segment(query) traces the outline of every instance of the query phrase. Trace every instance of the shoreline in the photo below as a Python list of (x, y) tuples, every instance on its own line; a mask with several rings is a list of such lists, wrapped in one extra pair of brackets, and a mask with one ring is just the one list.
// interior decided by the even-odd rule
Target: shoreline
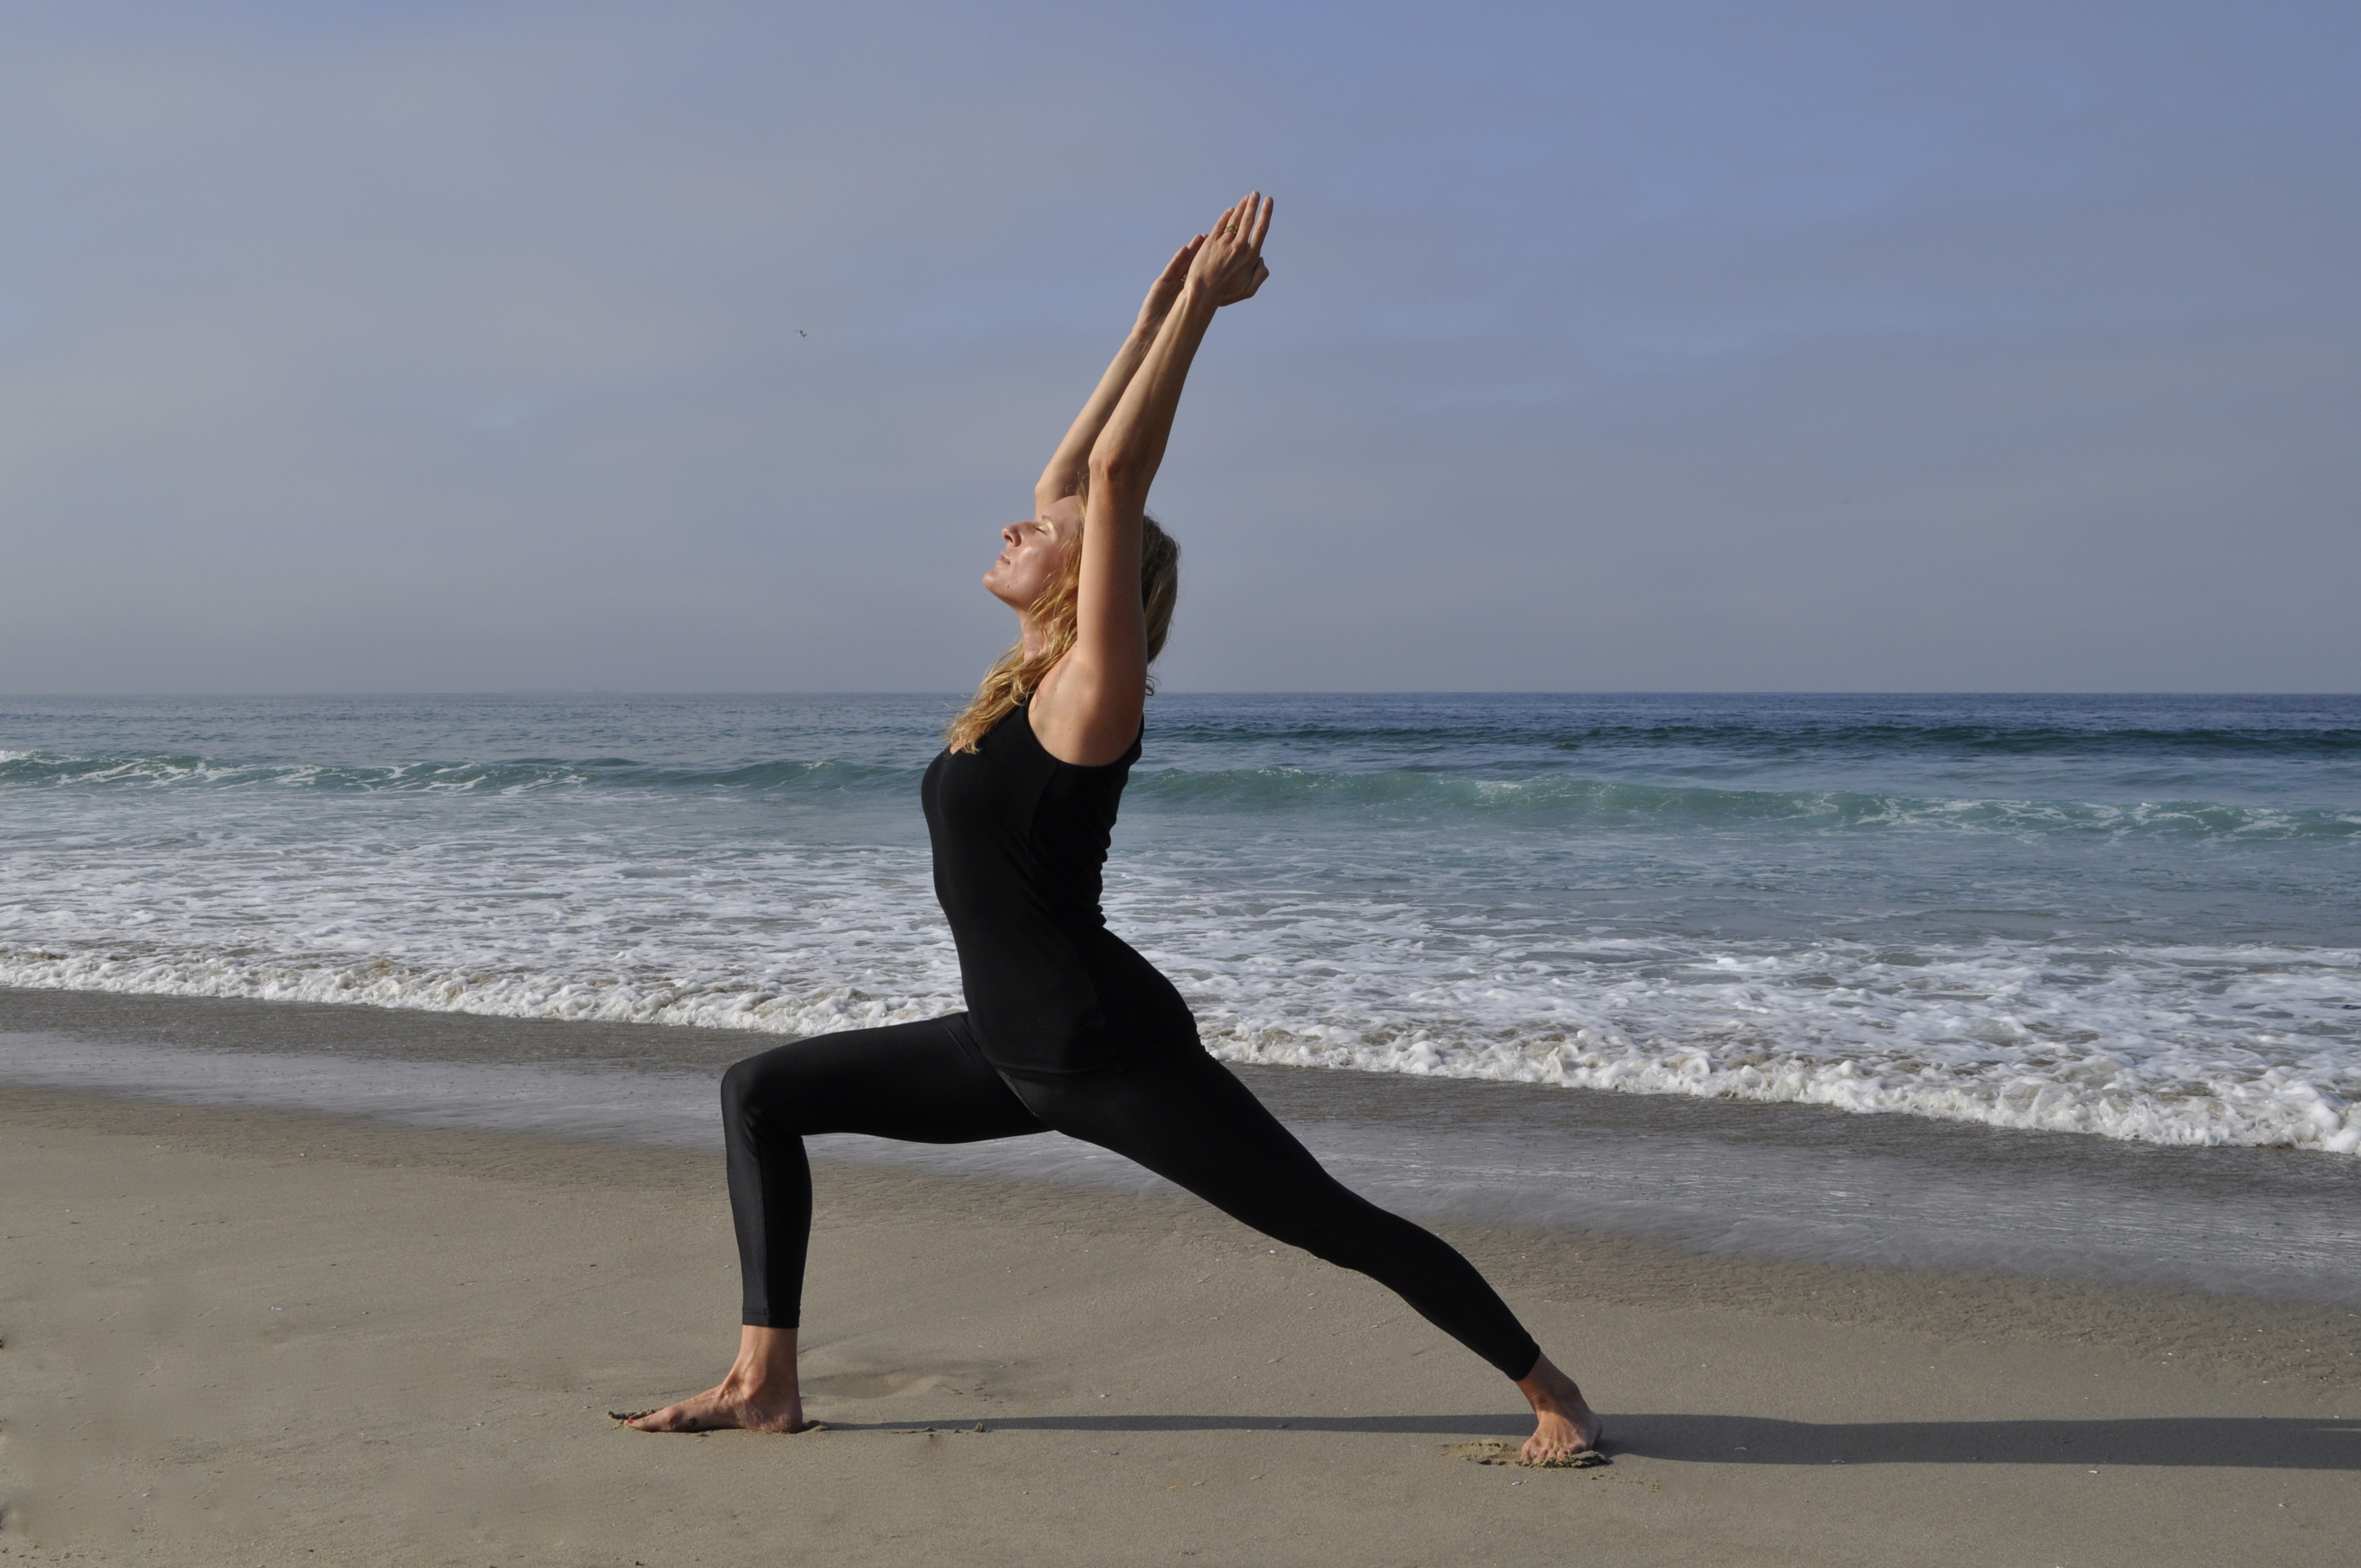
[(1266, 1244), (1194, 1201), (1168, 1194), (822, 1163), (805, 1356), (811, 1414), (833, 1430), (794, 1439), (629, 1434), (604, 1417), (709, 1383), (734, 1340), (735, 1276), (718, 1157), (515, 1134), (426, 1130), (308, 1113), (170, 1105), (13, 1086), (0, 1090), (0, 1189), (11, 1193), (0, 1304), (0, 1548), (16, 1559), (142, 1562), (753, 1563), (804, 1539), (849, 1562), (897, 1561), (978, 1543), (1039, 1562), (1428, 1563), (1561, 1561), (1575, 1525), (1616, 1562), (1959, 1562), (1979, 1552), (2070, 1563), (2189, 1560), (2235, 1551), (2286, 1563), (2342, 1561), (2361, 1517), (2361, 1314), (2347, 1309), (2016, 1276), (1725, 1256), (1611, 1235), (1443, 1222), (1606, 1413), (1613, 1465), (1587, 1473), (1470, 1465), (1444, 1449), (1525, 1431), (1514, 1390), (1371, 1283)]
[[(2361, 1163), (2347, 1157), (2278, 1148), (2162, 1146), (1887, 1113), (1387, 1073), (1232, 1064), (1232, 1069), (1348, 1186), (1421, 1220), (1636, 1239), (1680, 1253), (1940, 1268), (2361, 1307)], [(584, 1024), (317, 1003), (0, 989), (0, 1082), (200, 1104), (374, 1116), (394, 1124), (596, 1139), (618, 1147), (716, 1148), (715, 1085), (728, 1062), (780, 1042), (769, 1035), (647, 1025)], [(1114, 1156), (1056, 1137), (935, 1149), (848, 1137), (814, 1140), (815, 1157), (925, 1169), (966, 1179), (1050, 1180), (1131, 1190), (1172, 1190)]]

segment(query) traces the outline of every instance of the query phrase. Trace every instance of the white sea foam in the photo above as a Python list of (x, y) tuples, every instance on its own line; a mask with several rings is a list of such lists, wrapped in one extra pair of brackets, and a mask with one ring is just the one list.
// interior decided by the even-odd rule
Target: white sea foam
[[(1660, 944), (1595, 942), (1579, 955), (1444, 929), (1414, 909), (1345, 913), (1146, 892), (1136, 883), (1115, 901), (1118, 923), (1159, 933), (1144, 948), (1182, 985), (1212, 1050), (1234, 1060), (1829, 1105), (2177, 1145), (2277, 1145), (2348, 1154), (2361, 1151), (2351, 1069), (2302, 1027), (2339, 1009), (2355, 986), (2353, 955), (2261, 948), (2191, 948), (2074, 955), (1994, 944), (1894, 964), (1890, 952), (1834, 943), (1669, 953)], [(751, 912), (702, 898), (702, 918), (605, 921), (571, 939), (500, 920), (447, 920), (432, 938), (412, 931), (399, 956), (351, 950), (383, 932), (341, 917), (290, 924), (319, 944), (272, 951), (250, 921), (236, 955), (181, 948), (146, 908), (124, 912), (104, 945), (0, 948), (0, 984), (435, 1009), (508, 1016), (703, 1025), (802, 1035), (928, 1017), (960, 1006), (955, 956), (927, 903), (920, 859), (886, 867), (865, 856), (859, 867), (805, 865), (777, 878), (780, 901), (758, 942), (739, 935)], [(628, 946), (612, 940), (617, 925), (639, 927)], [(1161, 918), (1123, 921), (1152, 904)]]
[[(1688, 787), (1666, 777), (1754, 784), (1788, 764), (1705, 754), (1638, 783), (1530, 772), (1519, 778), (1452, 777), (1400, 763), (1444, 752), (1444, 740), (1369, 740), (1374, 771), (1311, 773), (1237, 753), (1136, 777), (1107, 892), (1112, 922), (1175, 978), (1214, 1050), (1234, 1059), (1840, 1106), (2177, 1145), (2254, 1144), (2361, 1154), (2361, 978), (2349, 915), (2361, 839), (2346, 786), (2266, 796), (2251, 775), (2290, 766), (2274, 751), (2233, 778), (2241, 806), (2021, 797), (2020, 762), (1946, 791), (1967, 764), (1953, 757), (1861, 790)], [(0, 985), (345, 1003), (531, 1017), (712, 1025), (797, 1035), (928, 1017), (961, 1004), (956, 959), (935, 904), (906, 765), (874, 762), (932, 746), (933, 710), (908, 718), (920, 740), (756, 754), (676, 746), (673, 762), (401, 762), (423, 755), (519, 758), (515, 737), (451, 740), (473, 710), (434, 708), (368, 755), (394, 760), (327, 768), (324, 718), (262, 762), (224, 762), (159, 747), (0, 752), (0, 764), (38, 763), (0, 793)], [(1548, 736), (1510, 729), (1523, 767)]]
[[(1224, 940), (1218, 920), (1175, 940), (1172, 900), (1151, 898), (1149, 952), (1189, 992), (1210, 1047), (1230, 1059), (1834, 1106), (2176, 1145), (2277, 1145), (2347, 1154), (2361, 1152), (2361, 1085), (2348, 1042), (2357, 964), (2351, 949), (2158, 946), (2133, 951), (1993, 941), (1907, 952), (1846, 942), (1521, 941), (1499, 920), (1460, 930), (1417, 909), (1267, 911), (1265, 927)], [(1287, 921), (1284, 940), (1267, 926), (1274, 916)]]

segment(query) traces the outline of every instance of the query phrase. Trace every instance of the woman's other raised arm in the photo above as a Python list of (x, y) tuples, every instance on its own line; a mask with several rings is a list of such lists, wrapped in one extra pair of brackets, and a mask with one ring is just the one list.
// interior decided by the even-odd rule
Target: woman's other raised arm
[(1193, 244), (1180, 286), (1152, 340), (1089, 449), (1087, 505), (1078, 591), (1076, 643), (1037, 693), (1031, 713), (1037, 736), (1053, 755), (1069, 762), (1099, 765), (1123, 755), (1137, 734), (1146, 695), (1146, 630), (1140, 587), (1141, 519), (1148, 491), (1161, 462), (1192, 357), (1218, 307), (1250, 297), (1268, 275), (1259, 255), (1274, 205), (1257, 192), (1224, 212), (1211, 233)]
[(1202, 234), (1181, 247), (1149, 289), (1132, 329), (1042, 472), (1036, 488), (1037, 511), (1045, 510), (1052, 502), (1082, 490), (1091, 451), (1125, 389), (1153, 345), (1160, 326), (1181, 291), (1191, 259), (1204, 237)]

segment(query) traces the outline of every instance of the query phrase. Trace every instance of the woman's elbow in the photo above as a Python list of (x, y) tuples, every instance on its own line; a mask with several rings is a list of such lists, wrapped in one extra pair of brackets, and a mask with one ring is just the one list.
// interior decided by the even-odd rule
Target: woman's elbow
[(1096, 493), (1120, 493), (1130, 484), (1140, 470), (1140, 456), (1121, 444), (1093, 449), (1088, 463), (1092, 490)]

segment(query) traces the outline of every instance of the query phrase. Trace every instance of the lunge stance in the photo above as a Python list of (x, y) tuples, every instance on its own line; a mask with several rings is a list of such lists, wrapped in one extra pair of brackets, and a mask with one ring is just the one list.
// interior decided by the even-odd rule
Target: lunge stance
[(795, 1352), (813, 1196), (804, 1135), (854, 1133), (953, 1144), (1058, 1130), (1130, 1157), (1264, 1234), (1378, 1280), (1517, 1384), (1539, 1419), (1524, 1457), (1555, 1459), (1594, 1444), (1599, 1421), (1476, 1269), (1441, 1239), (1349, 1192), (1201, 1045), (1192, 1015), (1170, 982), (1103, 924), (1101, 875), (1128, 768), (1139, 757), (1148, 668), (1166, 639), (1177, 591), (1179, 549), (1144, 510), (1193, 356), (1218, 308), (1250, 298), (1268, 275), (1260, 255), (1273, 205), (1249, 195), (1176, 254), (1149, 291), (1136, 326), (1041, 476), (1034, 517), (1002, 530), (1004, 547), (983, 584), (1018, 614), (1020, 641), (994, 666), (927, 773), (921, 795), (933, 848), (936, 888), (954, 935), (969, 1011), (925, 1022), (797, 1040), (736, 1064), (722, 1080), (729, 1178), (744, 1294), (741, 1349), (719, 1386), (632, 1422), (652, 1431), (803, 1427)]

